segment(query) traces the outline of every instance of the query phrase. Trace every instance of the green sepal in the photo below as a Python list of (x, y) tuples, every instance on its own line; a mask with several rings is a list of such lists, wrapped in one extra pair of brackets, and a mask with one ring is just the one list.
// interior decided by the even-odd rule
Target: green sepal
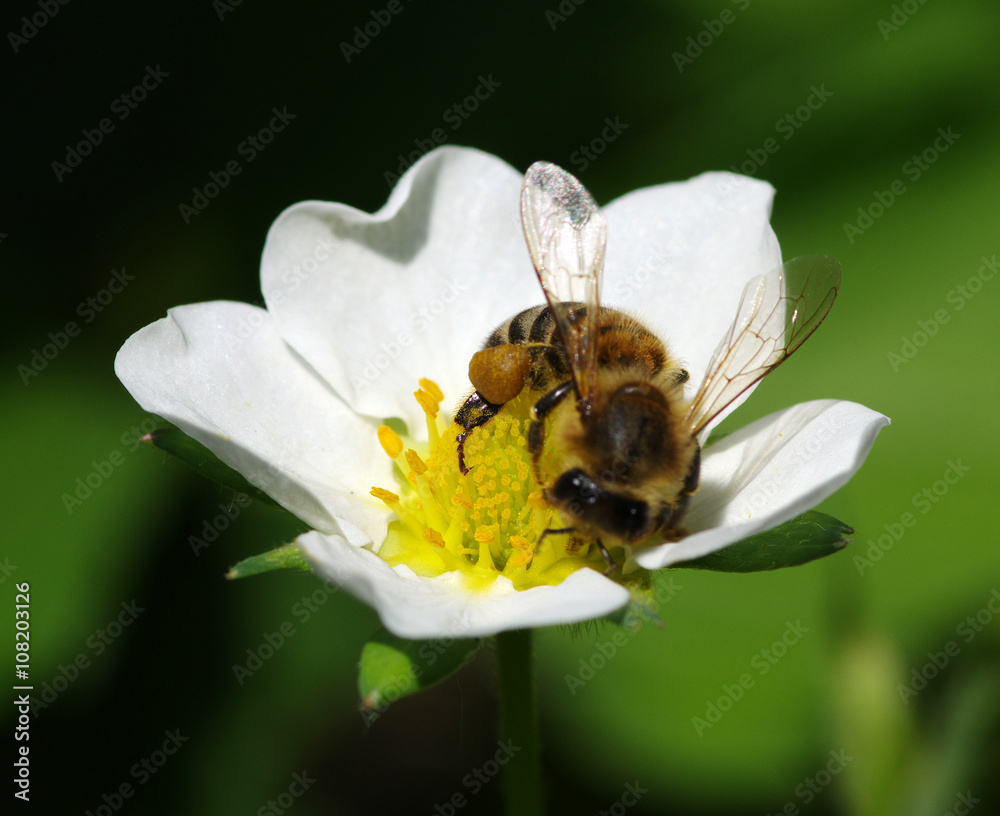
[(606, 615), (604, 619), (631, 633), (637, 632), (645, 625), (651, 623), (657, 628), (662, 628), (663, 623), (657, 612), (658, 605), (655, 594), (657, 577), (652, 573), (643, 569), (638, 569), (622, 577), (620, 583), (629, 590), (631, 596), (628, 603)]
[(626, 605), (606, 615), (604, 619), (631, 633), (636, 633), (645, 625), (650, 623), (656, 628), (662, 628), (663, 623), (653, 605), (652, 600), (641, 600), (633, 597)]
[(482, 644), (480, 639), (409, 640), (398, 637), (382, 628), (363, 647), (359, 664), (358, 686), (362, 707), (369, 711), (380, 709), (401, 698), (430, 687), (446, 679), (468, 662)]
[(246, 480), (239, 472), (224, 463), (209, 449), (177, 428), (162, 428), (153, 431), (142, 438), (143, 442), (150, 444), (174, 456), (202, 475), (222, 485), (279, 509), (285, 510), (269, 496)]
[(226, 578), (231, 580), (238, 579), (282, 569), (293, 569), (305, 571), (311, 571), (311, 567), (297, 546), (291, 543), (279, 547), (270, 551), (247, 558), (239, 562), (226, 573)]
[(844, 548), (855, 531), (839, 520), (818, 511), (809, 511), (775, 528), (754, 535), (720, 550), (690, 561), (678, 563), (672, 567), (729, 572), (754, 572), (796, 566), (827, 556)]

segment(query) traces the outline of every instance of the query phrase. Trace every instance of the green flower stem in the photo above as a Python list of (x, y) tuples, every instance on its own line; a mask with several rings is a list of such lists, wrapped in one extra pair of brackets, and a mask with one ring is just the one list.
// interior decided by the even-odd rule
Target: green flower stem
[(508, 814), (520, 816), (541, 816), (544, 812), (542, 796), (537, 695), (532, 656), (532, 630), (519, 630), (500, 633), (497, 637), (497, 651), (499, 670), (501, 711), (500, 720), (500, 740), (508, 740), (517, 749), (505, 768), (506, 810)]

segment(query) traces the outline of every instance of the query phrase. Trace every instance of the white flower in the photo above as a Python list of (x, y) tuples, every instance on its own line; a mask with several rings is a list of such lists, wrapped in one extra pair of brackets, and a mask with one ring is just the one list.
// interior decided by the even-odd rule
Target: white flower
[[(628, 603), (629, 590), (594, 569), (576, 569), (558, 583), (516, 589), (506, 573), (487, 580), (459, 569), (416, 574), (421, 565), (397, 558), (395, 567), (378, 555), (396, 514), (368, 490), (408, 484), (380, 444), (377, 428), (389, 417), (403, 420), (410, 445), (426, 447), (425, 412), (411, 395), (419, 377), (429, 377), (441, 387), (446, 409), (455, 409), (469, 392), (467, 363), (491, 329), (519, 311), (542, 301), (518, 219), (521, 174), (495, 157), (470, 149), (444, 147), (424, 156), (403, 176), (384, 207), (374, 215), (332, 202), (301, 202), (281, 214), (268, 234), (262, 261), (262, 289), (267, 308), (225, 301), (179, 306), (126, 341), (116, 360), (116, 373), (141, 406), (178, 426), (315, 529), (297, 540), (318, 573), (376, 607), (387, 629), (403, 637), (483, 636), (510, 629), (579, 621), (602, 616)], [(714, 348), (733, 318), (745, 281), (782, 263), (769, 219), (773, 189), (765, 183), (724, 173), (710, 173), (682, 182), (632, 192), (604, 207), (609, 232), (602, 301), (632, 312), (665, 338), (687, 366), (696, 390)], [(640, 566), (651, 570), (704, 555), (799, 515), (838, 489), (859, 468), (886, 418), (854, 402), (827, 400), (796, 405), (741, 429), (704, 451), (701, 484), (686, 515), (689, 537), (649, 548), (635, 558)]]

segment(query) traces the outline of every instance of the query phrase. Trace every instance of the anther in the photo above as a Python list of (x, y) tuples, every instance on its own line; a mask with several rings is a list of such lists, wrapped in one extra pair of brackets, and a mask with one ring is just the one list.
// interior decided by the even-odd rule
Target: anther
[(445, 542), (443, 536), (436, 530), (432, 528), (426, 528), (422, 533), (424, 540), (436, 547), (441, 548), (445, 548)]
[(396, 494), (392, 492), (376, 486), (373, 486), (370, 492), (372, 496), (379, 499), (389, 506), (392, 506), (399, 503), (400, 497)]
[(436, 402), (440, 403), (444, 397), (443, 393), (435, 381), (428, 378), (420, 378), (418, 382), (421, 387), (431, 395)]
[(439, 400), (436, 400), (431, 393), (423, 389), (414, 392), (414, 396), (427, 416), (434, 419), (437, 415), (439, 407)]
[(381, 425), (377, 430), (378, 439), (383, 449), (389, 457), (393, 459), (397, 458), (403, 449), (403, 444), (402, 440), (396, 432), (386, 425)]
[(454, 505), (463, 507), (467, 509), (473, 509), (475, 505), (472, 499), (464, 493), (457, 492), (452, 495), (451, 500)]
[(411, 448), (406, 450), (405, 456), (412, 472), (418, 476), (424, 474), (427, 470), (427, 464), (421, 459), (419, 455), (414, 449)]

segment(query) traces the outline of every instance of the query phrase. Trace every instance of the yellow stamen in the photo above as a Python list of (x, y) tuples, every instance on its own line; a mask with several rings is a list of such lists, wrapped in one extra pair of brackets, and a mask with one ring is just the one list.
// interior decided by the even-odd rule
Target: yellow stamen
[(509, 567), (516, 569), (530, 565), (534, 557), (534, 545), (529, 542), (527, 538), (519, 535), (514, 535), (509, 539), (514, 551), (507, 563)]
[(457, 492), (452, 495), (451, 500), (454, 505), (469, 509), (473, 509), (475, 505), (470, 497), (461, 492)]
[(517, 550), (507, 562), (508, 566), (514, 569), (528, 566), (533, 561), (533, 554), (531, 551)]
[(396, 494), (392, 492), (376, 486), (371, 488), (371, 495), (379, 499), (389, 506), (399, 503), (400, 497)]
[(436, 547), (442, 548), (446, 545), (443, 536), (436, 530), (432, 528), (428, 528), (424, 530), (423, 535), (424, 540)]
[(386, 425), (380, 425), (377, 431), (379, 441), (383, 449), (389, 457), (393, 459), (397, 458), (403, 449), (403, 444), (402, 440), (396, 432)]
[(435, 400), (431, 394), (423, 389), (414, 392), (414, 396), (417, 400), (421, 407), (428, 416), (432, 418), (436, 418), (439, 408), (439, 401)]
[(414, 449), (411, 448), (406, 450), (405, 456), (412, 472), (418, 476), (423, 475), (428, 470), (426, 463), (421, 459), (419, 455)]
[(533, 550), (533, 545), (524, 537), (519, 535), (515, 535), (510, 538), (511, 545), (517, 550)]
[(543, 536), (544, 531), (569, 526), (548, 502), (535, 477), (536, 466), (527, 448), (527, 434), (531, 419), (531, 409), (539, 394), (527, 390), (504, 406), (498, 415), (466, 436), (464, 451), (469, 473), (464, 475), (458, 468), (457, 436), (465, 429), (453, 423), (445, 430), (439, 430), (437, 418), (443, 396), (435, 383), (424, 379), (415, 395), (427, 419), (429, 443), (422, 443), (400, 436), (384, 425), (378, 429), (379, 440), (388, 455), (397, 460), (393, 473), (396, 493), (376, 486), (371, 494), (390, 505), (397, 518), (389, 524), (389, 533), (376, 552), (392, 566), (404, 565), (420, 576), (433, 577), (458, 571), (474, 581), (469, 586), (494, 587), (498, 573), (506, 577), (519, 590), (542, 584), (556, 584), (581, 567), (606, 568), (598, 550), (584, 546), (568, 552), (569, 536)]
[(440, 390), (431, 380), (422, 380), (421, 385), (425, 382), (433, 386), (433, 390), (422, 388), (414, 392), (414, 396), (425, 413), (425, 420), (428, 431), (428, 437), (431, 448), (437, 445), (440, 438), (440, 434), (437, 424), (436, 418), (438, 414), (441, 396), (434, 396), (440, 394)]
[(439, 402), (444, 401), (444, 391), (442, 391), (440, 386), (429, 377), (421, 377), (418, 381), (421, 387), (430, 394)]
[(537, 509), (546, 509), (549, 505), (541, 490), (535, 490), (528, 495), (527, 504), (531, 507)]
[(436, 383), (436, 382), (428, 378), (421, 378), (419, 381), (419, 385), (432, 396), (433, 399), (439, 404), (443, 401), (444, 395), (440, 388)]

